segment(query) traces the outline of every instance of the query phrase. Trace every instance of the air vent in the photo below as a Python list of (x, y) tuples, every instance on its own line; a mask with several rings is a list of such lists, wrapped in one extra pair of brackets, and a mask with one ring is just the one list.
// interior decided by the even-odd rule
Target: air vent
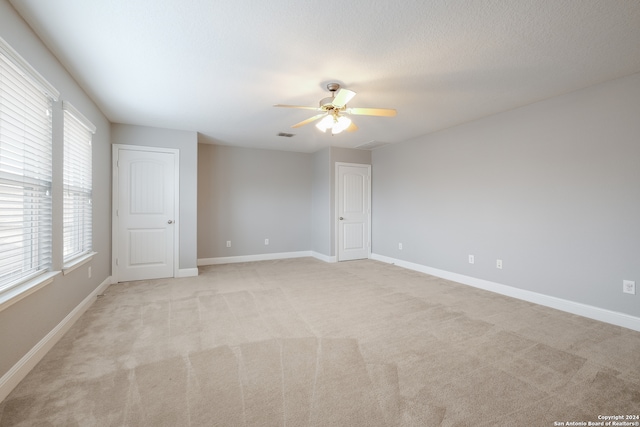
[(291, 133), (289, 133), (281, 132), (276, 135), (279, 135), (277, 136), (290, 138), (296, 135)]
[(355, 147), (356, 149), (371, 150), (384, 146), (389, 144), (386, 142), (382, 142), (373, 140)]

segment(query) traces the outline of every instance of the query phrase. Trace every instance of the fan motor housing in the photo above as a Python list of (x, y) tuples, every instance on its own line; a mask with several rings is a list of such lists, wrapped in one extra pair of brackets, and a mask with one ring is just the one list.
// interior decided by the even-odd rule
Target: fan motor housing
[(327, 110), (333, 109), (335, 108), (333, 104), (334, 98), (332, 97), (328, 97), (320, 100), (319, 103), (320, 108)]

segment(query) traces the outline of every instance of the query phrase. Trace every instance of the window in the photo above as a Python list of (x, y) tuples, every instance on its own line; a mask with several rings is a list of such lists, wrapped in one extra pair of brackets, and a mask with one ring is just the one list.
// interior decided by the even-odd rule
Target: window
[(96, 128), (70, 104), (63, 102), (64, 118), (64, 159), (63, 182), (64, 192), (63, 237), (64, 242), (63, 259), (65, 266), (92, 251), (92, 208), (91, 204), (92, 192), (92, 159), (91, 140)]
[(0, 294), (50, 269), (52, 247), (52, 197), (51, 192), (52, 170), (52, 105), (59, 94), (14, 51), (0, 38)]

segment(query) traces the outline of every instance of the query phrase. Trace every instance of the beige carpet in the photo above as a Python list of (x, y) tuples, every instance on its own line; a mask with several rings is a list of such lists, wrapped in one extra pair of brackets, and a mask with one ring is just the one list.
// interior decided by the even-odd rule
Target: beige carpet
[(144, 281), (112, 285), (0, 406), (0, 426), (527, 426), (554, 426), (554, 422), (597, 421), (599, 415), (640, 414), (640, 333), (605, 324), (370, 260), (331, 264), (309, 258), (204, 267), (197, 278)]

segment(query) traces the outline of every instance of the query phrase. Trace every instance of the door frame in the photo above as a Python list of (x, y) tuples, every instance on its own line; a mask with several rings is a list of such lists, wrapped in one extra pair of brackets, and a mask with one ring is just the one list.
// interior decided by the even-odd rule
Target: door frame
[(372, 201), (371, 197), (372, 191), (372, 179), (371, 164), (336, 162), (334, 164), (334, 210), (333, 214), (334, 234), (334, 242), (335, 258), (336, 262), (340, 262), (339, 234), (340, 232), (339, 219), (340, 181), (339, 176), (339, 172), (340, 166), (355, 167), (367, 168), (368, 177), (369, 177), (367, 190), (368, 204), (367, 208), (368, 212), (368, 224), (367, 237), (368, 241), (367, 250), (367, 259), (371, 259), (372, 248), (371, 235), (372, 237), (371, 211)]
[(119, 245), (119, 218), (118, 214), (119, 202), (119, 175), (118, 168), (119, 154), (120, 150), (164, 153), (173, 155), (174, 161), (174, 223), (177, 225), (172, 229), (174, 230), (173, 253), (173, 277), (178, 277), (179, 269), (180, 223), (179, 212), (179, 149), (145, 146), (121, 144), (113, 144), (112, 147), (112, 283), (118, 283), (118, 265), (117, 265)]

